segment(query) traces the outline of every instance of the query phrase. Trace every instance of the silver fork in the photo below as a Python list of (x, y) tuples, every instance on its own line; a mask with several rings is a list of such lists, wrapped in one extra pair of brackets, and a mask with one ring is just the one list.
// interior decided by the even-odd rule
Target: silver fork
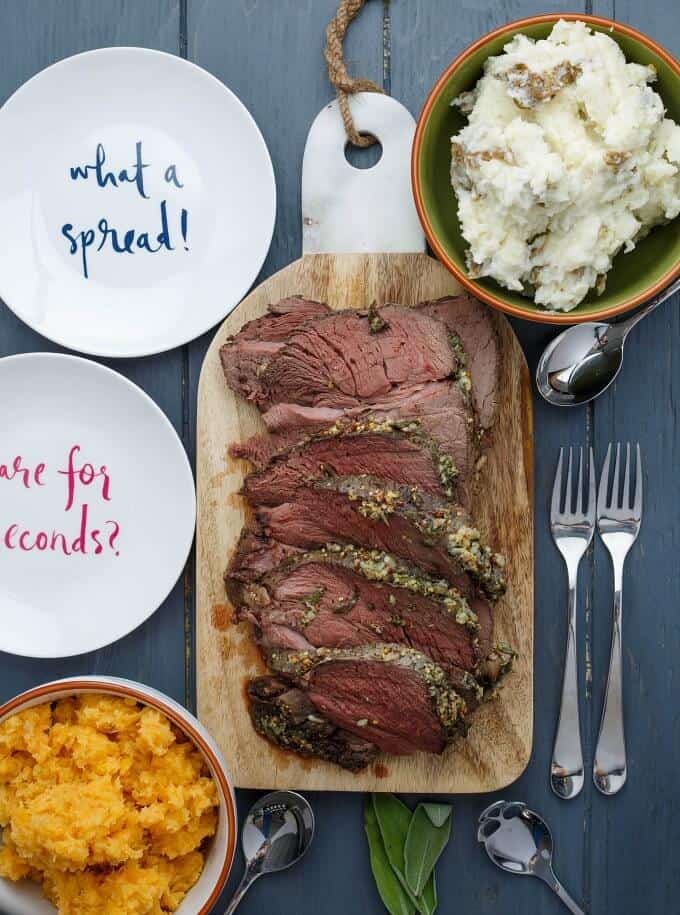
[(592, 539), (595, 526), (596, 487), (593, 452), (589, 452), (589, 476), (586, 507), (583, 509), (583, 449), (579, 447), (579, 463), (575, 499), (572, 484), (572, 450), (570, 446), (564, 504), (562, 509), (562, 474), (564, 453), (561, 448), (552, 494), (550, 522), (553, 539), (567, 566), (568, 578), (568, 628), (560, 710), (551, 763), (551, 787), (555, 794), (564, 799), (576, 798), (584, 785), (584, 772), (579, 715), (576, 639), (576, 610), (578, 569), (581, 559)]
[(623, 787), (627, 776), (622, 687), (622, 599), (623, 566), (628, 552), (638, 536), (642, 514), (642, 475), (640, 447), (636, 447), (635, 491), (631, 501), (631, 475), (630, 444), (626, 444), (626, 459), (623, 486), (623, 493), (619, 493), (621, 445), (617, 443), (611, 499), (607, 501), (611, 452), (611, 443), (607, 451), (599, 487), (597, 507), (598, 529), (602, 540), (611, 555), (614, 577), (613, 627), (609, 670), (602, 717), (594, 759), (593, 776), (596, 787), (605, 795), (614, 795)]

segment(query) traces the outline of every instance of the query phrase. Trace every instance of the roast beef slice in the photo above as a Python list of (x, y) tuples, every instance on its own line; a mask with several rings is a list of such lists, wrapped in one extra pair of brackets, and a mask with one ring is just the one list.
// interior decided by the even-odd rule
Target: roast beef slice
[(465, 294), (421, 303), (418, 308), (444, 323), (453, 336), (453, 342), (460, 341), (464, 354), (462, 358), (472, 386), (471, 394), (481, 430), (485, 432), (493, 425), (497, 413), (500, 358), (498, 339), (491, 310), (485, 305), (470, 295)]
[(453, 687), (442, 669), (417, 651), (397, 645), (378, 644), (346, 650), (320, 649), (316, 652), (272, 651), (270, 658), (272, 668), (294, 679), (307, 689), (311, 700), (323, 715), (336, 725), (373, 743), (385, 752), (402, 755), (422, 750), (440, 754), (447, 744), (464, 731), (465, 702)]
[(287, 340), (311, 321), (329, 314), (330, 310), (327, 305), (299, 296), (293, 296), (270, 305), (266, 315), (249, 322), (220, 349), (220, 356), (227, 385), (249, 399), (254, 399), (259, 386), (259, 375), (273, 355), (283, 348)]
[(298, 490), (295, 501), (258, 509), (257, 516), (267, 534), (276, 540), (303, 549), (312, 549), (330, 542), (348, 543), (392, 553), (413, 563), (429, 573), (444, 576), (463, 594), (472, 595), (479, 587), (493, 600), (504, 592), (503, 558), (482, 541), (478, 530), (474, 528), (465, 510), (451, 503), (429, 496), (416, 487), (396, 486), (392, 488), (366, 477), (345, 477), (328, 479)]
[(266, 466), (274, 455), (291, 447), (305, 443), (309, 437), (330, 428), (339, 431), (352, 428), (356, 423), (369, 424), (417, 424), (420, 431), (434, 441), (442, 453), (450, 458), (457, 471), (461, 484), (469, 478), (477, 458), (477, 442), (472, 411), (457, 381), (440, 381), (399, 389), (384, 399), (349, 410), (302, 406), (288, 403), (275, 405), (262, 416), (272, 435), (256, 436), (245, 442), (232, 445), (230, 450), (233, 456), (247, 459), (260, 469)]
[(305, 757), (317, 757), (337, 764), (351, 771), (360, 771), (374, 760), (378, 753), (377, 747), (361, 737), (340, 728), (323, 716), (305, 691), (291, 687), (289, 683), (275, 677), (262, 677), (249, 682), (248, 691), (251, 714), (255, 728), (259, 733), (282, 748), (293, 751)]
[(492, 624), (489, 606), (484, 600), (473, 601), (474, 608), (462, 597), (434, 597), (368, 577), (360, 571), (361, 565), (352, 557), (357, 551), (344, 558), (339, 553), (320, 550), (309, 553), (297, 564), (285, 564), (251, 584), (240, 584), (237, 607), (240, 618), (247, 618), (257, 625), (263, 647), (288, 647), (305, 649), (310, 647), (348, 648), (380, 642), (398, 643), (415, 648), (445, 668), (458, 669), (473, 672), (491, 651)]
[(341, 428), (306, 438), (301, 442), (274, 455), (267, 466), (246, 478), (244, 492), (251, 505), (274, 505), (294, 499), (298, 488), (331, 475), (341, 476), (368, 475), (401, 484), (414, 483), (426, 492), (448, 499), (462, 495), (458, 472), (452, 458), (440, 449), (435, 440), (419, 431), (417, 424), (400, 424), (367, 422), (350, 424), (345, 432)]
[(458, 357), (451, 345), (446, 327), (439, 321), (420, 311), (396, 305), (388, 305), (379, 310), (382, 327), (377, 332), (369, 314), (351, 310), (333, 313), (306, 323), (280, 347), (278, 341), (263, 352), (263, 342), (257, 339), (258, 358), (245, 360), (239, 334), (222, 352), (227, 384), (265, 410), (276, 403), (293, 403), (306, 406), (350, 409), (389, 395), (396, 387), (449, 378), (458, 374)]

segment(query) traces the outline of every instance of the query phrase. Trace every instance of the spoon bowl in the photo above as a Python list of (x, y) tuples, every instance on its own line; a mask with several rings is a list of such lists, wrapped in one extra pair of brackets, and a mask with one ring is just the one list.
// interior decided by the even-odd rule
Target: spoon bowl
[(244, 825), (242, 833), (242, 845), (246, 861), (258, 861), (260, 873), (273, 873), (290, 867), (304, 855), (313, 839), (315, 823), (312, 808), (303, 796), (291, 791), (278, 791), (267, 795), (261, 799), (251, 808)]
[(312, 807), (305, 798), (293, 791), (275, 791), (263, 797), (253, 805), (246, 818), (242, 832), (242, 844), (246, 865), (243, 877), (225, 913), (231, 915), (252, 883), (261, 876), (284, 870), (296, 863), (307, 851), (314, 837), (315, 821)]
[(554, 339), (545, 349), (539, 361), (536, 373), (536, 381), (539, 392), (547, 402), (557, 406), (575, 406), (588, 403), (607, 390), (617, 377), (623, 364), (624, 345), (627, 335), (635, 325), (668, 298), (680, 289), (680, 280), (676, 280), (652, 300), (641, 310), (625, 321), (614, 324), (599, 322), (582, 323), (569, 328)]
[(544, 820), (523, 803), (498, 801), (487, 808), (479, 817), (478, 840), (483, 844), (490, 859), (499, 868), (514, 875), (537, 877), (550, 886), (573, 915), (584, 915), (583, 911), (573, 900), (555, 876), (552, 865), (553, 841), (551, 832)]
[(496, 815), (489, 816), (487, 811), (483, 812), (480, 822), (479, 833), (491, 860), (500, 868), (514, 874), (520, 875), (543, 876), (546, 868), (550, 869), (553, 851), (552, 835), (546, 823), (522, 804), (506, 804), (501, 806)]
[(607, 345), (612, 333), (612, 325), (604, 323), (587, 323), (574, 326), (556, 337), (546, 348), (540, 360), (536, 375), (537, 385), (542, 396), (553, 405), (564, 406), (573, 406), (587, 403), (603, 393), (615, 381), (623, 362), (623, 339), (618, 346)]

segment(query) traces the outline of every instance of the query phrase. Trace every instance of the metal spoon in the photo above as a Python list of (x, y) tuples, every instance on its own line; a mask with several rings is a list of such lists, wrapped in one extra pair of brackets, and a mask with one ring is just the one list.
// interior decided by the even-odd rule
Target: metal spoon
[(308, 800), (293, 791), (276, 791), (264, 796), (251, 808), (242, 829), (242, 845), (246, 863), (244, 875), (224, 915), (231, 915), (253, 882), (262, 875), (284, 870), (294, 864), (305, 854), (313, 839), (315, 824), (313, 812)]
[(557, 879), (552, 868), (553, 842), (549, 828), (537, 814), (528, 809), (524, 803), (499, 801), (487, 808), (479, 817), (478, 841), (484, 844), (490, 859), (503, 870), (516, 875), (527, 875), (537, 877), (545, 882), (558, 896), (573, 915), (585, 915), (584, 911), (577, 905)]
[(673, 283), (655, 297), (642, 309), (626, 320), (613, 324), (592, 322), (579, 324), (569, 328), (555, 338), (544, 350), (536, 370), (536, 381), (539, 392), (550, 404), (561, 406), (572, 406), (584, 404), (594, 399), (606, 390), (616, 378), (622, 366), (624, 344), (629, 331), (653, 310), (680, 289), (680, 279), (676, 279)]

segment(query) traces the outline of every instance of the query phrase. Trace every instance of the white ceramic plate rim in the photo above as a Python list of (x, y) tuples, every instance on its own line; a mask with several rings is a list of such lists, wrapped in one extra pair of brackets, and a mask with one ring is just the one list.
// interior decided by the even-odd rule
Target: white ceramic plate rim
[(185, 570), (194, 540), (196, 521), (196, 493), (194, 477), (186, 450), (177, 432), (165, 413), (160, 407), (143, 389), (121, 374), (95, 361), (75, 355), (53, 353), (31, 352), (0, 358), (0, 367), (7, 362), (29, 361), (34, 359), (85, 363), (93, 370), (113, 377), (150, 405), (153, 411), (172, 434), (171, 439), (175, 441), (179, 452), (183, 458), (180, 462), (186, 470), (186, 481), (189, 485), (193, 494), (192, 505), (192, 523), (186, 545), (181, 551), (182, 559), (181, 567), (155, 607), (151, 607), (134, 627), (113, 638), (107, 638), (85, 650), (69, 653), (52, 654), (48, 652), (36, 652), (26, 653), (15, 650), (8, 652), (15, 656), (40, 659), (54, 659), (75, 657), (99, 650), (115, 643), (128, 636), (146, 622), (165, 602)]
[(235, 309), (257, 279), (271, 247), (276, 221), (278, 198), (275, 173), (270, 153), (260, 129), (250, 112), (238, 96), (219, 79), (207, 70), (184, 57), (169, 52), (131, 45), (119, 46), (109, 46), (82, 52), (59, 59), (36, 73), (15, 90), (0, 107), (0, 113), (7, 103), (14, 102), (32, 82), (55, 68), (64, 66), (76, 58), (97, 57), (120, 52), (136, 52), (146, 56), (152, 56), (180, 61), (217, 85), (230, 96), (252, 127), (256, 138), (265, 154), (268, 165), (268, 178), (272, 184), (273, 204), (271, 226), (267, 238), (267, 243), (253, 276), (237, 293), (222, 315), (203, 326), (201, 330), (186, 339), (182, 339), (173, 344), (159, 348), (131, 350), (126, 351), (73, 347), (68, 339), (57, 334), (48, 334), (17, 312), (3, 292), (2, 277), (0, 275), (0, 299), (20, 320), (45, 339), (64, 347), (86, 355), (107, 358), (119, 358), (123, 359), (140, 358), (167, 352), (186, 345), (215, 327)]

